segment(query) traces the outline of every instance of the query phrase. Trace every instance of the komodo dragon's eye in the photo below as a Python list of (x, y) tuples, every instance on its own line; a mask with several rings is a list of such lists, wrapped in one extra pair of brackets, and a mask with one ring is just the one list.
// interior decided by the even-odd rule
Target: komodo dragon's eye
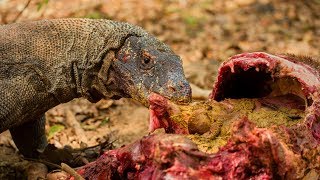
[(142, 53), (141, 68), (147, 70), (151, 69), (154, 65), (154, 58), (156, 58), (152, 56), (149, 52), (143, 51)]
[(149, 57), (144, 57), (143, 62), (145, 64), (151, 63), (149, 62), (151, 61)]

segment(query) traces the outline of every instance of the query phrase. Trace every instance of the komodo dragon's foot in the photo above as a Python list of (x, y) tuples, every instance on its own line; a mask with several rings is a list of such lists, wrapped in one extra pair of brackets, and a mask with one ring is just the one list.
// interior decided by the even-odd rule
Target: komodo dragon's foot
[(16, 127), (10, 129), (10, 132), (15, 144), (19, 150), (20, 153), (24, 156), (26, 160), (33, 160), (42, 162), (50, 167), (58, 167), (62, 162), (67, 164), (72, 167), (80, 166), (85, 164), (96, 159), (100, 155), (102, 151), (106, 150), (110, 150), (112, 146), (108, 141), (99, 145), (91, 147), (78, 149), (73, 149), (70, 147), (65, 147), (62, 149), (58, 149), (53, 145), (47, 143), (47, 139), (45, 133), (45, 119), (43, 115), (42, 117), (36, 120), (28, 122)]
[[(67, 164), (72, 167), (78, 167), (86, 164), (98, 158), (104, 151), (109, 150), (113, 147), (112, 143), (106, 142), (103, 143), (95, 146), (83, 148), (75, 149), (69, 146), (65, 146), (63, 149), (55, 147), (53, 144), (48, 144), (48, 145), (43, 151), (39, 151), (39, 161), (45, 164), (50, 168), (54, 168), (58, 167), (61, 163), (63, 163)], [(34, 160), (36, 159), (32, 159), (26, 158), (28, 160)]]

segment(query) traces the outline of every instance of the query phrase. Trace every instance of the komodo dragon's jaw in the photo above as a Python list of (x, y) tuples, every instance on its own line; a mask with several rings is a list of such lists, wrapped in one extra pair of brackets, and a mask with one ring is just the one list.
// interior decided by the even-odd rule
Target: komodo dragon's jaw
[(182, 103), (191, 101), (191, 88), (184, 74), (181, 59), (169, 49), (162, 46), (160, 42), (154, 42), (156, 39), (144, 37), (129, 36), (126, 40), (121, 48), (116, 53), (114, 61), (111, 66), (111, 71), (114, 71), (116, 84), (118, 85), (118, 91), (126, 94), (146, 106), (149, 106), (148, 97), (151, 93), (157, 93), (175, 102)]

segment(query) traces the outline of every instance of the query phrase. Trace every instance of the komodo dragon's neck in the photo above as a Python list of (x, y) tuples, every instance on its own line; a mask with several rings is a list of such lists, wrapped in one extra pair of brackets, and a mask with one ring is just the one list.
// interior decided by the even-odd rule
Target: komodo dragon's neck
[(129, 24), (105, 20), (75, 19), (60, 19), (58, 20), (46, 20), (24, 23), (19, 23), (0, 26), (0, 95), (3, 99), (0, 105), (0, 132), (16, 124), (27, 121), (33, 118), (37, 118), (49, 109), (61, 103), (67, 102), (77, 97), (84, 97), (90, 100), (90, 88), (98, 82), (97, 77), (101, 67), (106, 74), (98, 76), (108, 76), (107, 72), (111, 61), (113, 57), (111, 54), (120, 47), (126, 38), (131, 35), (142, 36), (147, 36), (148, 34), (140, 28)]

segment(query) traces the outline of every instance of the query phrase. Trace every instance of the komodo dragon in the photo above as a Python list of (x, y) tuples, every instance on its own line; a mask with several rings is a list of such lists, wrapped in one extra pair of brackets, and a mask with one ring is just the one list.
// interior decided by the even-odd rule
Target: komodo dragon
[(94, 103), (102, 99), (117, 99), (121, 97), (130, 97), (148, 106), (148, 95), (152, 92), (160, 94), (174, 101), (189, 101), (191, 97), (191, 89), (184, 75), (181, 60), (169, 47), (139, 27), (126, 23), (107, 20), (75, 19), (56, 19), (6, 25), (0, 26), (0, 95), (1, 99), (0, 108), (0, 133), (9, 129), (16, 145), (21, 153), (26, 157), (34, 158), (39, 156), (39, 151), (44, 150), (47, 145), (44, 126), (45, 122), (44, 113), (51, 108), (59, 104), (67, 102), (75, 98), (83, 97)]

